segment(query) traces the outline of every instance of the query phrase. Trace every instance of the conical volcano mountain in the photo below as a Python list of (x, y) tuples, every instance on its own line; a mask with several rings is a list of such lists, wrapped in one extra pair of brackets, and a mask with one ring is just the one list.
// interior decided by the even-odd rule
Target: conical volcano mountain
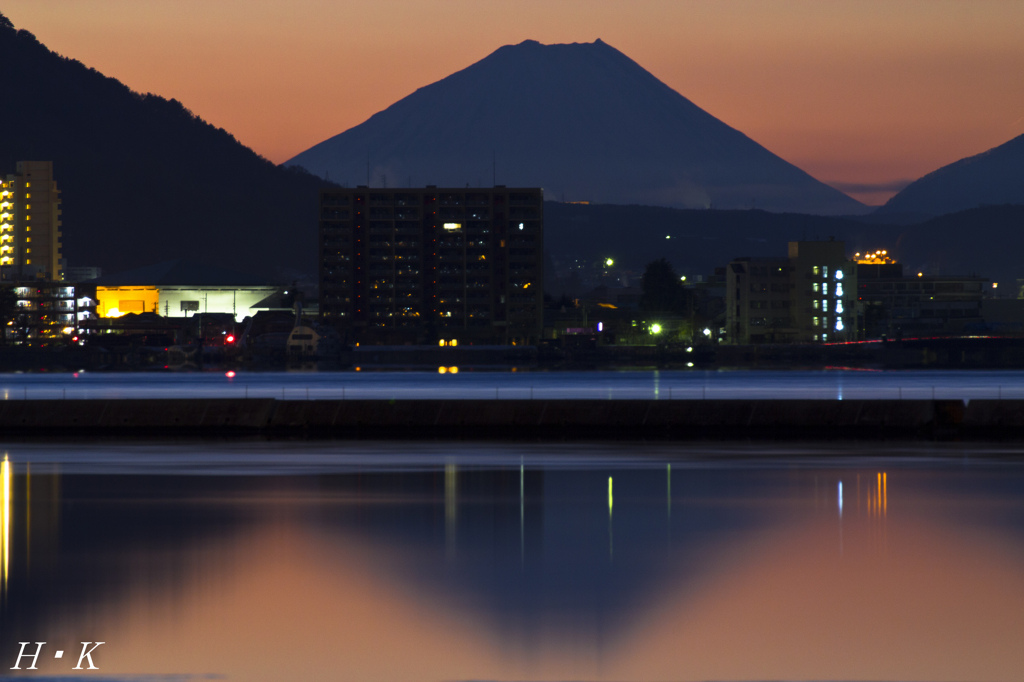
[(544, 45), (532, 40), (501, 48), (472, 66), (414, 92), (358, 126), (318, 144), (287, 162), (339, 183), (382, 185), (488, 186), (494, 182), (510, 186), (542, 186), (548, 198), (692, 208), (756, 208), (775, 211), (833, 214), (864, 213), (864, 205), (820, 182), (693, 104), (614, 48), (599, 40), (593, 43)]

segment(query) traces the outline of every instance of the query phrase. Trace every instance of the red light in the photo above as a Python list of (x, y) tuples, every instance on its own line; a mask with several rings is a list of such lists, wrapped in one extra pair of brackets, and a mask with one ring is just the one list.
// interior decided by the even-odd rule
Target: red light
[(235, 377), (236, 375), (237, 374), (233, 371), (229, 371), (224, 375), (228, 378), (231, 379)]
[(227, 344), (228, 343), (232, 343), (236, 340), (235, 339), (234, 335), (228, 335), (225, 340)]

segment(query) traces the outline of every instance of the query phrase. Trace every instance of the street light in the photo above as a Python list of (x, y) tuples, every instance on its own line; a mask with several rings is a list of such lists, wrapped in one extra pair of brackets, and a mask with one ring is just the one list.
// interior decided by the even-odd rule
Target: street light
[(662, 333), (662, 325), (658, 323), (653, 323), (650, 328), (650, 333), (656, 335)]
[(605, 263), (606, 267), (610, 267), (614, 265), (614, 260), (611, 258), (606, 258)]

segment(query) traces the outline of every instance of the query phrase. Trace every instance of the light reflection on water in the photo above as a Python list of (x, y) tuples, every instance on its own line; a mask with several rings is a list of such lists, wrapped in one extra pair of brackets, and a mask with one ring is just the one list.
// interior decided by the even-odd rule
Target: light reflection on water
[[(11, 446), (4, 482), (5, 587), (2, 605), (3, 652), (19, 641), (46, 641), (72, 651), (80, 640), (107, 641), (98, 662), (104, 675), (223, 675), (236, 680), (454, 680), (462, 679), (753, 680), (775, 679), (1010, 680), (1024, 670), (1024, 467), (1014, 459), (851, 459), (855, 446), (840, 448), (841, 460), (799, 460), (815, 446), (765, 448), (625, 445), (610, 447), (518, 445), (255, 444), (230, 445)], [(58, 661), (40, 659), (41, 673), (68, 674)], [(215, 461), (211, 476), (197, 465), (204, 456)]]

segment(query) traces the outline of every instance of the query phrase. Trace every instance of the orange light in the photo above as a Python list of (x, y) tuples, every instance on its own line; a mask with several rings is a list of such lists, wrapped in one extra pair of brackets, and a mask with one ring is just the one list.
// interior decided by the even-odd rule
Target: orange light
[(447, 368), (443, 367), (438, 367), (438, 372), (439, 374), (443, 374), (447, 372)]
[(450, 367), (449, 369), (448, 367), (448, 372), (452, 374), (456, 374), (460, 371), (458, 367)]

